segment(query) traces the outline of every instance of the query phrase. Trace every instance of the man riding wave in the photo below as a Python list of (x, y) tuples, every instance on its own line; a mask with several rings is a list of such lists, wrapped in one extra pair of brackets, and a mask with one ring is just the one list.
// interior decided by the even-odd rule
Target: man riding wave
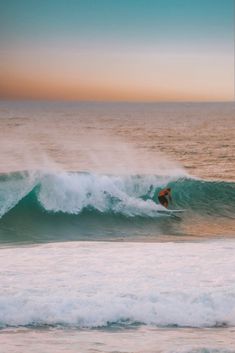
[(169, 202), (169, 201), (172, 202), (171, 192), (171, 188), (165, 188), (167, 189), (162, 189), (158, 194), (158, 199), (160, 204), (164, 206), (166, 208), (168, 208)]

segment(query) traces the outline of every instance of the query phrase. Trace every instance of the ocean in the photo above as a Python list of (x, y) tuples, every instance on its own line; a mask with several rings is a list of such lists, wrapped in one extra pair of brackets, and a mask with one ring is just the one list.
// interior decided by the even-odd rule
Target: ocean
[[(0, 101), (0, 349), (0, 353), (47, 352), (76, 353), (235, 353), (235, 131), (234, 127), (235, 103), (116, 103)], [(158, 192), (165, 187), (172, 188), (172, 203), (166, 211), (157, 200)], [(173, 210), (183, 210), (179, 214)]]

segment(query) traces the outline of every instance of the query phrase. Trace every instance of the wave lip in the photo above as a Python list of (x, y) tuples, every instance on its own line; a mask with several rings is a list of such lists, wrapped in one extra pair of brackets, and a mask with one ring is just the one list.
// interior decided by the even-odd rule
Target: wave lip
[(3, 291), (0, 297), (0, 323), (2, 327), (9, 326), (28, 326), (57, 325), (93, 328), (114, 325), (126, 326), (143, 324), (164, 327), (172, 326), (185, 327), (208, 327), (235, 326), (235, 292), (234, 261), (235, 241), (222, 241), (206, 243), (185, 243), (181, 244), (173, 243), (157, 243), (153, 244), (143, 243), (115, 243), (76, 243), (50, 244), (36, 247), (2, 249), (0, 263), (2, 271), (1, 280)]

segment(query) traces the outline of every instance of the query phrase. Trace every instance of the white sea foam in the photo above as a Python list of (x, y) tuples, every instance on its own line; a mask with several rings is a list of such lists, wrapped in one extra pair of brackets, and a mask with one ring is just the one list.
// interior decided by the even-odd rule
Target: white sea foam
[(38, 194), (39, 201), (46, 210), (56, 212), (60, 211), (72, 214), (78, 214), (84, 209), (88, 207), (92, 208), (101, 212), (114, 212), (128, 216), (134, 216), (138, 215), (145, 216), (156, 216), (157, 211), (165, 209), (160, 205), (150, 200), (145, 201), (140, 198), (148, 193), (153, 197), (154, 188), (166, 186), (168, 182), (178, 178), (174, 176), (146, 176), (142, 177), (124, 176), (116, 176), (93, 174), (81, 174), (61, 173), (59, 174), (44, 175), (46, 176), (40, 180), (40, 190)]
[(2, 326), (37, 325), (55, 325), (59, 324), (81, 327), (92, 327), (105, 326), (111, 323), (121, 323), (126, 324), (136, 322), (152, 325), (163, 326), (173, 325), (199, 327), (210, 327), (224, 325), (235, 326), (235, 257), (235, 241), (220, 241), (205, 243), (141, 243), (74, 243), (52, 244), (21, 248), (10, 248), (2, 249), (0, 253), (0, 263), (1, 269), (0, 322)]

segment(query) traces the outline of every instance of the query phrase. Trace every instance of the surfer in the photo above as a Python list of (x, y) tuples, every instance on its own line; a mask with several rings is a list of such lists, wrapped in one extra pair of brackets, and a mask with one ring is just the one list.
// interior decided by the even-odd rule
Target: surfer
[(168, 208), (169, 201), (172, 202), (171, 192), (171, 188), (165, 188), (167, 189), (160, 190), (160, 192), (158, 194), (158, 199), (161, 205), (162, 205), (166, 208)]

